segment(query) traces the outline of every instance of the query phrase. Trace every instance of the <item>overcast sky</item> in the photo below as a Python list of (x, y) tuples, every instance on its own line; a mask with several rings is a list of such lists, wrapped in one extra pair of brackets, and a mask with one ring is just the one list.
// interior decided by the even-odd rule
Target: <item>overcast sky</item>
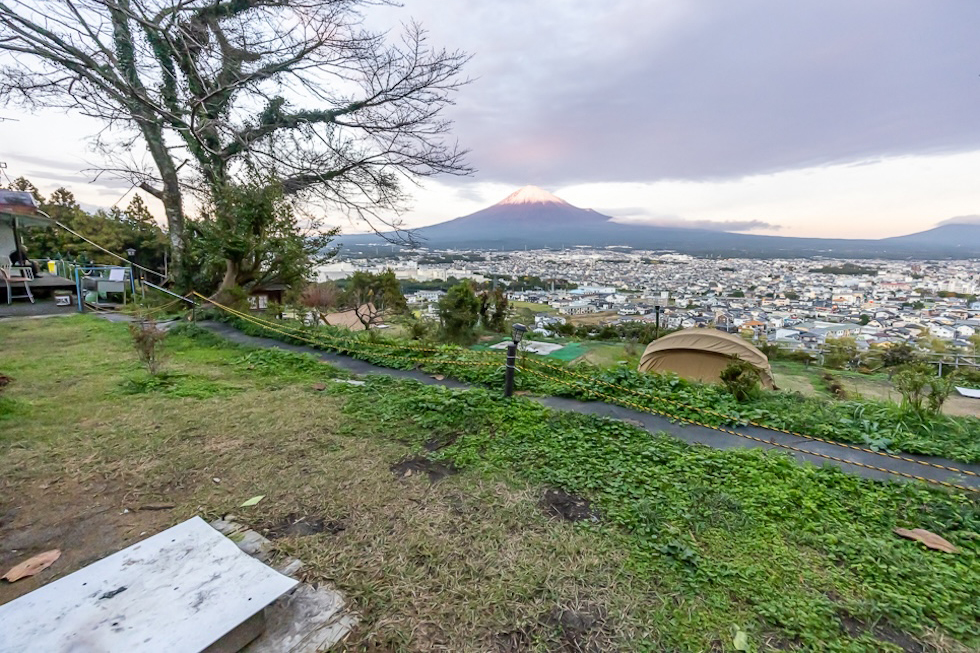
[[(808, 236), (875, 237), (919, 231), (951, 218), (980, 214), (980, 2), (973, 0), (518, 0), (403, 0), (403, 7), (371, 10), (371, 26), (392, 27), (412, 17), (429, 29), (433, 43), (474, 53), (468, 72), (476, 80), (458, 94), (455, 134), (478, 172), (470, 178), (426, 181), (405, 217), (409, 225), (427, 224), (464, 215), (497, 201), (522, 184), (540, 185), (577, 205), (595, 209), (623, 220), (753, 230), (760, 233)], [(0, 123), (0, 154), (10, 176), (26, 175), (48, 192), (64, 184), (88, 205), (108, 206), (127, 188), (92, 181), (82, 170), (99, 161), (84, 140), (98, 125), (56, 113), (29, 115), (0, 109), (0, 114), (21, 120)]]

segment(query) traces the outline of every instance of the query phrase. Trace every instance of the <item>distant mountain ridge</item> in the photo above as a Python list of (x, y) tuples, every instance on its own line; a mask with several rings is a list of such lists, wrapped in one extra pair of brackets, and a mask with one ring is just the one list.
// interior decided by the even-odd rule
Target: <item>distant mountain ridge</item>
[[(641, 249), (662, 249), (697, 255), (718, 255), (732, 257), (767, 257), (824, 256), (866, 258), (980, 258), (980, 224), (947, 224), (919, 233), (881, 239), (844, 239), (804, 238), (724, 232), (702, 229), (616, 223), (610, 217), (593, 210), (579, 208), (538, 187), (525, 186), (498, 203), (469, 215), (416, 230), (415, 234), (423, 246), (433, 249), (487, 249), (504, 250), (557, 248), (577, 246), (605, 247), (618, 245)], [(356, 249), (357, 245), (374, 246), (385, 242), (384, 238), (374, 235), (353, 235), (340, 238), (339, 242), (347, 248)]]

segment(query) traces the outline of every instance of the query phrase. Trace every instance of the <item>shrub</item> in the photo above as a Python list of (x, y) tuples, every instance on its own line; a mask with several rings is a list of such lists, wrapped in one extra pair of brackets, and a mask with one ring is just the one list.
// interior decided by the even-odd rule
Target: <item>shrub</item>
[(449, 289), (446, 295), (440, 299), (438, 307), (443, 337), (448, 342), (463, 344), (468, 344), (476, 340), (475, 329), (480, 317), (480, 302), (475, 293), (471, 284), (466, 280)]
[(855, 339), (850, 337), (843, 337), (841, 338), (828, 338), (826, 341), (826, 346), (824, 363), (826, 367), (837, 369), (842, 369), (846, 366), (848, 366), (856, 359), (858, 354), (857, 345)]
[(955, 373), (945, 376), (938, 376), (932, 377), (929, 383), (930, 393), (928, 397), (929, 410), (934, 413), (939, 413), (952, 391), (957, 381), (957, 375)]
[(918, 413), (922, 413), (931, 371), (924, 365), (906, 365), (894, 376), (893, 381), (896, 388), (902, 396), (902, 407)]
[(144, 318), (129, 323), (129, 329), (139, 360), (146, 368), (150, 375), (157, 375), (161, 367), (163, 358), (162, 345), (167, 333), (157, 327), (156, 321), (151, 318)]
[(408, 336), (414, 341), (420, 341), (429, 339), (431, 337), (434, 324), (430, 321), (413, 317), (406, 320), (405, 325)]
[(759, 390), (760, 379), (758, 370), (748, 362), (733, 356), (731, 361), (720, 374), (721, 381), (729, 393), (739, 402), (743, 402), (757, 395)]
[(880, 358), (881, 362), (884, 367), (894, 367), (912, 364), (916, 363), (919, 358), (914, 349), (908, 343), (902, 343), (884, 349), (881, 353)]

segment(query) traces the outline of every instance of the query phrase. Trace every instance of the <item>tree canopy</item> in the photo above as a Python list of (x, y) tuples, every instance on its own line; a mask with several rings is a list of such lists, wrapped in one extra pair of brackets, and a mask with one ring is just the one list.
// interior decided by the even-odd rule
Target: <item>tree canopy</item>
[(400, 285), (391, 268), (381, 273), (374, 273), (358, 271), (352, 275), (340, 300), (342, 306), (351, 310), (364, 327), (368, 329), (385, 319), (407, 312), (407, 302), (401, 291)]
[[(90, 213), (80, 207), (72, 192), (64, 188), (58, 188), (46, 199), (32, 182), (22, 177), (13, 180), (9, 188), (29, 192), (40, 205), (41, 210), (66, 226), (116, 253), (124, 254), (128, 248), (136, 251), (131, 260), (150, 269), (163, 270), (167, 245), (166, 235), (150, 213), (139, 195), (134, 196), (125, 209), (113, 208)], [(119, 260), (59, 228), (32, 228), (23, 230), (23, 243), (30, 258), (60, 258), (104, 264), (118, 264)]]
[(438, 311), (443, 337), (446, 341), (467, 344), (473, 342), (476, 338), (475, 330), (480, 318), (481, 303), (474, 290), (472, 284), (465, 280), (447, 290), (446, 295), (441, 298), (438, 304)]
[(399, 226), (381, 218), (382, 212), (399, 208), (405, 198), (404, 182), (421, 176), (469, 173), (461, 150), (448, 137), (450, 123), (442, 113), (464, 80), (460, 74), (468, 55), (431, 47), (419, 25), (409, 24), (397, 40), (365, 28), (362, 17), (371, 0), (51, 0), (41, 3), (24, 0), (0, 0), (0, 99), (30, 107), (60, 107), (100, 119), (107, 125), (94, 139), (105, 160), (100, 173), (121, 177), (163, 202), (175, 258), (182, 260), (188, 237), (185, 212), (189, 196), (210, 206), (206, 218), (231, 223), (238, 214), (221, 215), (228, 187), (247, 188), (255, 176), (268, 181), (288, 197), (343, 211), (365, 220), (373, 228)]

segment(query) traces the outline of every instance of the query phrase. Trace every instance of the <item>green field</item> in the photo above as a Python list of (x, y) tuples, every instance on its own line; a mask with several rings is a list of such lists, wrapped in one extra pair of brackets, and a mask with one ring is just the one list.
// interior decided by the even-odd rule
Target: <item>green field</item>
[(509, 305), (513, 310), (528, 309), (536, 313), (546, 313), (550, 315), (557, 315), (558, 311), (550, 306), (551, 305), (537, 303), (516, 301), (510, 301)]

